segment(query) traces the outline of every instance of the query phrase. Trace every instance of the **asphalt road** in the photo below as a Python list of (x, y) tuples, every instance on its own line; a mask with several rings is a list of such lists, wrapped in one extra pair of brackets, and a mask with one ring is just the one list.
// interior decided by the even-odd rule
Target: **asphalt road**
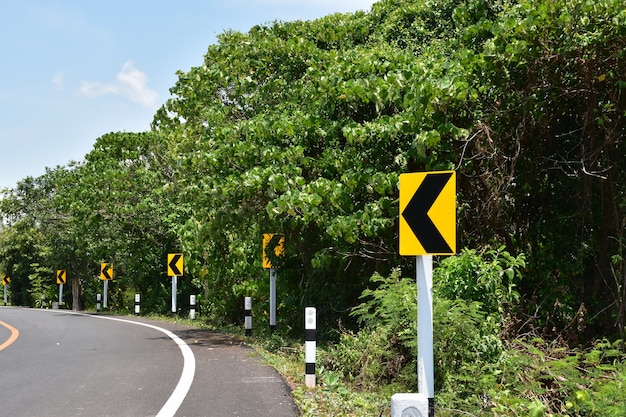
[[(79, 315), (63, 310), (40, 310), (0, 307), (0, 414), (15, 417), (58, 416), (136, 416), (183, 417), (218, 416), (257, 417), (261, 416), (292, 417), (300, 415), (291, 398), (289, 388), (272, 367), (265, 366), (255, 351), (226, 336), (191, 327), (142, 319)], [(6, 344), (15, 332), (19, 330), (19, 335), (11, 344)]]

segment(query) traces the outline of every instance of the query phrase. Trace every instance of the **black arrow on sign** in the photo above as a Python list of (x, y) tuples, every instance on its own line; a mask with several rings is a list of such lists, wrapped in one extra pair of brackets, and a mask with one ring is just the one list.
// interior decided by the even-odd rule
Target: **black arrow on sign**
[(109, 273), (110, 268), (111, 268), (109, 264), (105, 264), (107, 265), (102, 269), (102, 273), (106, 279), (107, 280), (112, 280), (112, 278), (110, 274)]
[(65, 271), (64, 270), (60, 270), (57, 277), (59, 282), (59, 283), (64, 284), (66, 283), (65, 275)]
[(445, 186), (452, 175), (451, 171), (444, 173), (435, 173), (426, 175), (424, 179), (409, 202), (402, 214), (408, 225), (427, 253), (452, 253), (452, 250), (430, 218), (428, 212)]
[(172, 272), (175, 276), (181, 276), (183, 272), (179, 270), (176, 264), (182, 256), (182, 254), (173, 254), (172, 258), (169, 264), (168, 265)]

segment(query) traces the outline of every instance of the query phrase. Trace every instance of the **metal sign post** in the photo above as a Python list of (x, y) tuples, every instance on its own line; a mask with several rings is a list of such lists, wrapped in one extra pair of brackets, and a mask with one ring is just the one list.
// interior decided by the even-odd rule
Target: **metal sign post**
[(270, 327), (271, 331), (276, 331), (276, 312), (277, 300), (276, 296), (277, 274), (275, 265), (272, 265), (272, 259), (268, 255), (273, 252), (273, 256), (279, 257), (284, 255), (284, 237), (276, 234), (263, 234), (263, 251), (262, 255), (263, 267), (265, 269), (269, 269), (270, 273)]
[(109, 281), (113, 279), (114, 275), (114, 268), (112, 263), (103, 262), (101, 265), (101, 270), (100, 279), (104, 281), (103, 288), (103, 309), (108, 309), (108, 286)]
[(105, 280), (103, 286), (103, 309), (107, 310), (108, 308), (108, 286), (109, 280)]
[(184, 259), (182, 253), (168, 253), (167, 263), (168, 275), (171, 276), (172, 293), (172, 297), (171, 310), (173, 314), (177, 314), (177, 278), (183, 275), (183, 271)]
[(276, 325), (276, 303), (277, 305), (276, 294), (277, 274), (275, 268), (270, 268), (270, 327), (271, 331), (275, 331), (277, 326)]
[[(8, 305), (7, 304), (7, 285), (11, 282), (11, 278), (5, 274), (3, 274), (2, 279), (2, 284), (4, 288), (4, 306)], [(0, 229), (1, 227), (1, 222), (0, 224)]]
[(67, 270), (57, 270), (57, 283), (59, 286), (59, 306), (62, 306), (63, 286), (66, 281), (67, 274)]
[(171, 303), (171, 310), (174, 315), (177, 311), (177, 275), (176, 277), (175, 275), (171, 277), (171, 286), (172, 290)]
[(400, 175), (399, 224), (399, 253), (404, 256), (416, 256), (416, 279), (418, 298), (418, 327), (417, 331), (418, 353), (417, 375), (418, 379), (418, 393), (395, 394), (391, 400), (392, 417), (417, 416), (434, 417), (434, 379), (432, 277), (432, 255), (452, 255), (456, 253), (456, 173), (452, 171), (412, 173)]
[(428, 400), (429, 416), (434, 416), (434, 366), (433, 331), (432, 274), (432, 255), (416, 256), (416, 276), (418, 300), (418, 361), (417, 365), (418, 381), (418, 393), (425, 395)]

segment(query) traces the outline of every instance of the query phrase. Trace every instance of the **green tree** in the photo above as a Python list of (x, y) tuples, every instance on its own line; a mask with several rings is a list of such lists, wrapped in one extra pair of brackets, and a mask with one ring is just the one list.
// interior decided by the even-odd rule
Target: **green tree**
[(134, 290), (142, 292), (145, 311), (164, 310), (166, 297), (167, 282), (165, 270), (167, 252), (178, 251), (175, 230), (179, 211), (172, 203), (176, 190), (169, 186), (167, 165), (163, 163), (163, 142), (157, 134), (148, 133), (111, 133), (98, 138), (91, 152), (86, 155), (85, 161), (77, 165), (63, 186), (64, 195), (57, 196), (63, 201), (63, 210), (69, 215), (71, 227), (75, 234), (75, 250), (86, 260), (79, 268), (82, 278), (90, 281), (90, 299), (95, 299), (92, 294), (94, 282), (99, 283), (99, 268), (101, 261), (114, 263), (116, 277), (111, 288), (111, 300), (113, 306), (129, 308), (132, 302), (131, 294)]
[[(58, 184), (70, 172), (62, 166), (54, 169), (47, 169), (45, 174), (36, 178), (28, 177), (18, 183), (15, 189), (5, 191), (0, 203), (0, 214), (8, 224), (0, 233), (1, 244), (0, 249), (0, 258), (5, 270), (12, 277), (12, 304), (17, 305), (32, 305), (36, 300), (30, 297), (34, 286), (48, 288), (56, 283), (54, 274), (50, 272), (47, 277), (34, 272), (39, 264), (43, 270), (69, 269), (73, 251), (73, 243), (68, 237), (68, 217), (60, 211), (55, 199), (58, 194)], [(73, 305), (79, 305), (77, 295), (77, 283), (72, 281)]]

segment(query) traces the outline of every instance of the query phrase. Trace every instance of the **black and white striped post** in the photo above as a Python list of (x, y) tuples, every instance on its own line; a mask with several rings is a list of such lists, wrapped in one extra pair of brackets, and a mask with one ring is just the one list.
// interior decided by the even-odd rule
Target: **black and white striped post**
[(245, 335), (247, 336), (251, 336), (252, 334), (252, 298), (250, 297), (245, 297), (244, 301), (245, 319)]
[(99, 312), (100, 312), (101, 308), (101, 298), (102, 296), (99, 292), (96, 297), (96, 311)]
[(313, 307), (307, 307), (305, 310), (305, 385), (309, 388), (314, 388), (316, 385), (315, 365), (316, 361), (316, 309)]
[(190, 296), (190, 310), (189, 315), (191, 320), (195, 320), (196, 310), (196, 296), (197, 295), (193, 294), (191, 295)]
[(135, 294), (135, 298), (134, 307), (135, 315), (140, 315), (140, 309), (141, 295), (138, 293)]

